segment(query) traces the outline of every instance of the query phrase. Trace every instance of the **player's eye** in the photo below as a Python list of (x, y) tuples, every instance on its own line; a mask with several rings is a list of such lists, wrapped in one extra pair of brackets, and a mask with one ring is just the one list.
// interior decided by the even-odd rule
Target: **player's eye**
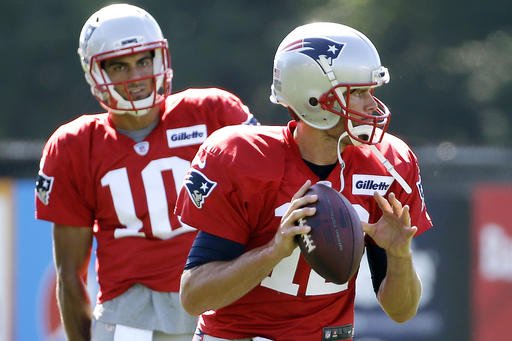
[(350, 91), (351, 95), (358, 96), (362, 96), (368, 93), (369, 93), (370, 90), (367, 88), (357, 88), (359, 89), (354, 89)]
[(119, 73), (124, 71), (127, 69), (125, 65), (117, 63), (116, 64), (112, 64), (108, 66), (107, 67), (107, 71), (111, 73)]
[(148, 57), (143, 59), (138, 62), (138, 65), (142, 67), (148, 67), (152, 66), (152, 58)]

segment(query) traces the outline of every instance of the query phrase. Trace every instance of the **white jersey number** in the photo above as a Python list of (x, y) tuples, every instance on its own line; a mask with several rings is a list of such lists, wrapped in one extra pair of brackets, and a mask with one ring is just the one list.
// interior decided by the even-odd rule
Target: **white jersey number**
[[(261, 281), (262, 286), (287, 294), (296, 296), (299, 289), (299, 285), (292, 282), (296, 272), (300, 256), (300, 250), (297, 246), (291, 255), (281, 260), (274, 268), (271, 274)], [(348, 287), (348, 282), (340, 285), (328, 282), (311, 268), (305, 294), (308, 296), (330, 294), (345, 291)], [(362, 221), (368, 221), (369, 217), (368, 211), (360, 205), (353, 205)], [(290, 204), (288, 203), (276, 209), (276, 216), (282, 216)]]
[[(162, 172), (171, 170), (174, 178), (175, 188), (176, 193), (178, 193), (186, 172), (190, 165), (189, 161), (176, 157), (169, 157), (151, 161), (141, 172), (145, 193), (147, 200), (148, 211), (152, 229), (152, 233), (156, 238), (165, 239), (171, 238), (179, 234), (193, 230), (193, 228), (185, 225), (177, 229), (172, 230), (169, 218), (169, 209), (166, 197), (166, 187), (163, 181)], [(109, 186), (115, 210), (119, 221), (126, 228), (119, 228), (115, 229), (114, 236), (118, 238), (130, 236), (134, 236), (145, 237), (145, 233), (140, 231), (143, 225), (142, 221), (137, 217), (128, 175), (126, 168), (124, 167), (107, 172), (102, 178), (101, 183), (103, 187)]]

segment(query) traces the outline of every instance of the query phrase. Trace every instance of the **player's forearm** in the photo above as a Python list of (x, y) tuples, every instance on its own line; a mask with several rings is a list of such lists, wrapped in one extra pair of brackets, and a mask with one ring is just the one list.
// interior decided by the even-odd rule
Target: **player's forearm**
[(84, 284), (79, 278), (68, 282), (58, 279), (57, 290), (58, 302), (62, 320), (66, 335), (68, 340), (89, 341), (91, 337), (91, 317), (92, 315), (90, 301)]
[(422, 290), (420, 280), (414, 268), (412, 256), (406, 257), (394, 257), (388, 255), (387, 274), (380, 287), (378, 295), (379, 301), (383, 309), (388, 315), (392, 319), (397, 322), (404, 322), (415, 316), (419, 305)]
[(224, 262), (211, 262), (186, 271), (182, 276), (180, 294), (181, 301), (185, 309), (192, 315), (198, 315), (208, 310), (217, 309), (229, 305), (243, 296), (255, 287), (270, 273), (273, 268), (282, 258), (278, 255), (269, 247), (261, 247), (247, 252), (232, 261)]

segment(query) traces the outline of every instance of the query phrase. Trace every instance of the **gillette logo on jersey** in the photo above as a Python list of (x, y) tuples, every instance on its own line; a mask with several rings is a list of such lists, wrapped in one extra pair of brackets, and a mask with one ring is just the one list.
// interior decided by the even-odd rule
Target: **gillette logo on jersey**
[(205, 124), (198, 125), (167, 130), (167, 140), (169, 148), (173, 148), (178, 147), (200, 144), (206, 139), (207, 135), (207, 130)]
[(325, 73), (327, 73), (322, 64), (322, 59), (332, 66), (332, 60), (338, 58), (339, 55), (344, 46), (344, 44), (335, 41), (331, 39), (325, 38), (308, 38), (296, 41), (283, 48), (283, 52), (296, 51), (301, 53), (315, 60)]
[(202, 208), (205, 200), (211, 193), (215, 187), (216, 187), (217, 183), (207, 178), (204, 174), (197, 170), (192, 169), (185, 175), (184, 185), (188, 193), (190, 198), (194, 204), (198, 208)]
[(374, 175), (354, 174), (352, 178), (352, 193), (356, 195), (373, 195), (375, 191), (381, 195), (385, 195), (394, 180), (393, 176), (380, 176)]

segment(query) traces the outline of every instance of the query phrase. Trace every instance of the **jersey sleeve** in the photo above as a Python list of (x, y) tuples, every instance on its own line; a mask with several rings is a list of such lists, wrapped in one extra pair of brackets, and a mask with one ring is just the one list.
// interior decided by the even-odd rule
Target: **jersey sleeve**
[(405, 206), (405, 204), (409, 205), (412, 225), (418, 227), (417, 236), (432, 227), (432, 222), (427, 210), (421, 179), (419, 163), (417, 158), (412, 151), (409, 151), (409, 156), (410, 160), (408, 165), (409, 173), (407, 177), (407, 181), (412, 190), (411, 194), (402, 193), (402, 197), (398, 198)]
[(215, 154), (205, 148), (201, 147), (190, 169), (187, 174), (177, 202), (176, 212), (186, 224), (214, 235), (223, 238), (242, 244), (246, 243), (250, 232), (250, 228), (244, 215), (243, 205), (234, 182), (226, 168), (226, 158)]
[(402, 140), (394, 135), (386, 134), (384, 139), (379, 148), (389, 162), (394, 165), (395, 170), (400, 174), (411, 188), (412, 191), (409, 195), (396, 180), (393, 186), (393, 191), (402, 205), (408, 205), (410, 210), (411, 224), (418, 227), (418, 231), (416, 235), (423, 233), (432, 227), (432, 222), (427, 210), (422, 185), (418, 160), (416, 156), (409, 146)]
[(244, 124), (251, 125), (259, 125), (258, 121), (250, 111), (248, 107), (243, 103), (241, 99), (232, 93), (221, 89), (213, 88), (215, 89), (211, 89), (208, 97), (211, 102), (211, 107), (214, 107), (221, 126)]
[[(275, 193), (283, 177), (285, 152), (278, 141), (281, 131), (277, 130), (269, 134), (258, 134), (262, 127), (246, 126), (229, 126), (218, 130), (208, 138), (199, 150), (192, 162), (192, 166), (185, 178), (176, 207), (176, 214), (188, 225), (222, 238), (246, 245), (250, 235), (253, 242), (256, 229), (262, 232), (264, 226), (270, 226), (269, 220), (274, 219)], [(261, 212), (271, 212), (272, 217)], [(268, 231), (272, 236), (275, 231)]]
[(35, 189), (36, 213), (36, 218), (53, 222), (59, 224), (82, 227), (93, 225), (93, 214), (91, 206), (86, 199), (87, 195), (84, 191), (84, 186), (87, 182), (87, 176), (83, 170), (84, 165), (80, 164), (78, 156), (79, 151), (72, 151), (71, 146), (76, 145), (73, 139), (77, 137), (67, 132), (65, 126), (61, 126), (50, 138), (44, 147)]

